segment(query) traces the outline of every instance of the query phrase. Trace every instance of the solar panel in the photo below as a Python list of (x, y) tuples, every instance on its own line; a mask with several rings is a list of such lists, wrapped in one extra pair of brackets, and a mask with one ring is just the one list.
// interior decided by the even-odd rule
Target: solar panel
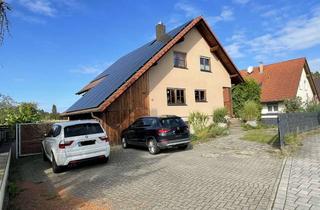
[[(96, 80), (106, 75), (108, 75), (105, 79), (93, 88), (86, 93), (65, 112), (71, 112), (98, 107), (104, 101), (109, 97), (129, 79), (133, 75), (148, 61), (170, 41), (171, 39), (164, 41), (160, 41), (154, 40), (120, 58), (103, 72), (97, 76), (94, 80)], [(192, 21), (188, 21), (188, 22), (172, 30), (168, 34), (171, 38), (175, 37), (180, 31), (188, 25)]]

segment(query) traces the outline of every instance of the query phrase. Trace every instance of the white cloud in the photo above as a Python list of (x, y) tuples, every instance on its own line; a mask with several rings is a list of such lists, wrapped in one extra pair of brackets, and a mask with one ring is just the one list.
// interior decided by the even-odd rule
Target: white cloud
[(185, 16), (189, 18), (193, 18), (197, 16), (201, 15), (202, 11), (196, 7), (190, 4), (181, 2), (177, 2), (179, 3), (176, 3), (174, 7), (175, 7), (175, 9), (183, 11)]
[(234, 44), (227, 45), (225, 48), (229, 55), (233, 58), (239, 58), (244, 57), (244, 55), (241, 51), (241, 44), (237, 43), (232, 43)]
[(74, 73), (87, 74), (92, 74), (96, 75), (100, 73), (109, 67), (113, 62), (103, 62), (98, 64), (90, 66), (88, 65), (83, 65), (78, 68), (71, 70), (70, 72)]
[(80, 67), (80, 68), (76, 70), (72, 70), (71, 72), (84, 74), (98, 74), (102, 72), (101, 68), (97, 68), (96, 66), (84, 66)]
[(245, 4), (246, 4), (251, 0), (234, 0), (233, 2), (244, 5)]
[(312, 59), (308, 61), (309, 63), (310, 69), (313, 71), (320, 71), (320, 58), (314, 58), (316, 59)]
[(45, 24), (46, 22), (46, 21), (37, 17), (28, 15), (21, 12), (17, 10), (15, 10), (12, 12), (12, 16), (15, 17), (16, 17), (22, 20), (30, 23)]
[[(288, 21), (281, 24), (281, 29), (279, 29), (279, 26), (275, 26), (267, 33), (249, 39), (243, 34), (241, 35), (241, 39), (230, 38), (231, 42), (230, 46), (233, 46), (233, 52), (236, 49), (241, 52), (246, 51), (254, 54), (255, 58), (261, 60), (268, 58), (272, 55), (272, 57), (279, 56), (283, 56), (293, 51), (301, 50), (310, 48), (315, 46), (320, 45), (320, 13), (316, 12), (319, 10), (315, 10), (309, 15), (304, 15)], [(241, 46), (240, 49), (234, 47), (236, 46)], [(235, 38), (240, 35), (234, 34)]]
[(229, 7), (225, 6), (222, 9), (221, 14), (217, 16), (213, 16), (207, 17), (207, 20), (213, 25), (219, 22), (224, 21), (230, 21), (234, 20), (234, 16), (233, 9)]
[(22, 5), (30, 11), (34, 13), (35, 13), (47, 16), (51, 16), (51, 17), (55, 16), (56, 10), (53, 6), (52, 8), (51, 2), (50, 2), (46, 0), (19, 0), (20, 4)]

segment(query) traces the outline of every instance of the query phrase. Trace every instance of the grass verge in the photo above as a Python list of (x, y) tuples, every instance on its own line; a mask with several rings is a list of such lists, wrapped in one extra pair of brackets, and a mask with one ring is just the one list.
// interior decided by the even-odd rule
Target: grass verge
[(261, 128), (259, 129), (248, 130), (244, 135), (244, 136), (240, 138), (247, 141), (250, 141), (267, 144), (273, 145), (274, 144), (278, 141), (278, 136), (276, 131), (271, 129), (263, 129)]

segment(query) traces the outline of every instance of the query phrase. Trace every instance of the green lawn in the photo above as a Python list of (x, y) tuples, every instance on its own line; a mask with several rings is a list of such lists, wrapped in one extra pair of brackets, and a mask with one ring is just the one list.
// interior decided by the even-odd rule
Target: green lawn
[(259, 142), (260, 143), (271, 144), (275, 143), (278, 139), (277, 131), (274, 129), (252, 129), (254, 130), (250, 130), (246, 131), (241, 139), (249, 141)]

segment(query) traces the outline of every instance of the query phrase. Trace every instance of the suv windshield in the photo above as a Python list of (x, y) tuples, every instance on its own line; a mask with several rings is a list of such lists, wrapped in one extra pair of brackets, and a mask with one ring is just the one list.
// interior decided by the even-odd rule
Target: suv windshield
[(163, 118), (161, 119), (160, 120), (161, 126), (165, 128), (168, 128), (181, 127), (186, 125), (182, 119), (180, 118)]
[(103, 133), (103, 131), (100, 125), (101, 124), (95, 123), (88, 123), (86, 124), (81, 124), (70, 126), (65, 127), (64, 130), (64, 136), (67, 137), (72, 137), (77, 136), (94, 134)]

